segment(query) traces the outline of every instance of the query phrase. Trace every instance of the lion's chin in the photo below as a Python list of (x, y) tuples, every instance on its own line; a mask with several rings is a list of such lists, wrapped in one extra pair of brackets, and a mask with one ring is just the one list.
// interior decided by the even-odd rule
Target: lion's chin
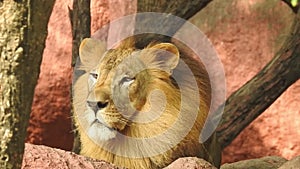
[(117, 133), (117, 131), (113, 129), (109, 128), (101, 123), (97, 122), (95, 122), (89, 127), (88, 131), (88, 135), (94, 142), (99, 143), (103, 142), (108, 141), (116, 137)]

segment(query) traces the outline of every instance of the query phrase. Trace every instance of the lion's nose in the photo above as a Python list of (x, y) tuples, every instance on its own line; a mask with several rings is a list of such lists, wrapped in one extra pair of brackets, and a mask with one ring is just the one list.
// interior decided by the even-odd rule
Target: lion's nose
[(99, 102), (95, 101), (87, 101), (88, 106), (89, 106), (96, 114), (98, 110), (105, 108), (108, 104), (108, 102), (101, 102), (97, 101)]

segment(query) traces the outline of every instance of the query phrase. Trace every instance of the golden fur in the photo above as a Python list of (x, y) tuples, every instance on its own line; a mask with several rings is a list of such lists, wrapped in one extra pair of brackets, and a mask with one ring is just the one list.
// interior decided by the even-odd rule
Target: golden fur
[[(220, 149), (214, 134), (205, 144), (199, 144), (199, 136), (208, 114), (210, 102), (210, 85), (207, 73), (202, 65), (190, 56), (182, 55), (180, 57), (190, 68), (195, 78), (198, 87), (196, 93), (188, 83), (184, 83), (184, 88), (187, 92), (188, 102), (183, 102), (180, 86), (171, 76), (179, 61), (179, 51), (175, 45), (168, 43), (159, 43), (151, 44), (144, 49), (140, 50), (134, 49), (132, 44), (127, 42), (115, 49), (107, 51), (98, 40), (87, 39), (82, 42), (80, 49), (80, 56), (83, 63), (79, 68), (88, 72), (95, 71), (98, 77), (94, 79), (92, 87), (87, 84), (90, 74), (86, 73), (77, 80), (74, 86), (74, 96), (75, 120), (79, 132), (82, 145), (80, 154), (97, 159), (101, 159), (128, 168), (162, 168), (166, 166), (176, 159), (181, 157), (192, 156), (203, 158), (217, 166), (220, 166)], [(130, 119), (141, 116), (135, 113), (121, 114), (118, 107), (129, 104), (123, 99), (122, 93), (116, 93), (112, 91), (114, 87), (120, 88), (120, 91), (124, 90), (119, 79), (123, 79), (126, 71), (129, 79), (124, 79), (128, 93), (130, 103), (139, 114), (153, 109), (151, 115), (157, 115), (157, 107), (165, 103), (163, 112), (155, 119), (143, 124)], [(169, 135), (162, 139), (155, 139), (151, 143), (142, 141), (140, 147), (143, 151), (142, 153), (136, 152), (131, 152), (131, 147), (136, 146), (124, 141), (112, 142), (120, 137), (114, 132), (117, 131), (126, 136), (134, 138), (150, 138), (169, 131)], [(107, 132), (107, 135), (97, 134), (89, 134), (88, 129), (90, 125), (87, 119), (94, 114), (98, 118), (102, 118), (106, 126), (101, 125), (98, 130), (105, 130), (103, 133)], [(191, 128), (187, 131), (182, 129), (188, 124), (193, 123), (191, 115), (180, 115), (181, 105), (187, 109), (185, 113), (193, 112), (193, 105), (199, 105), (199, 109)], [(96, 113), (86, 108), (86, 104), (87, 100), (100, 102), (105, 102), (105, 107), (101, 110), (96, 109)], [(119, 155), (106, 149), (108, 147), (115, 148), (118, 153), (131, 155), (135, 153), (143, 155), (136, 158)], [(146, 156), (154, 151), (160, 151), (166, 143), (175, 144), (167, 150), (152, 156)], [(139, 65), (147, 66), (147, 69), (138, 69)], [(106, 148), (100, 146), (100, 141), (104, 141)], [(196, 103), (192, 102), (200, 96), (200, 100)], [(161, 52), (157, 50), (165, 50), (170, 53)], [(113, 101), (119, 101), (121, 105), (118, 105)], [(157, 56), (159, 55), (170, 55), (165, 57)], [(180, 77), (184, 80), (190, 78), (186, 77)], [(126, 107), (124, 112), (130, 112)], [(112, 94), (118, 95), (115, 99)], [(181, 140), (177, 145), (176, 140)], [(150, 95), (157, 97), (150, 98)], [(96, 59), (96, 55), (100, 58)]]

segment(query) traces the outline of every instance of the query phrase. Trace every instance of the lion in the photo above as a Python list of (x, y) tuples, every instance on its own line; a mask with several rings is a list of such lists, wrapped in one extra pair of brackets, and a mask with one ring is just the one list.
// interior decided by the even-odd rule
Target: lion
[(208, 75), (201, 63), (190, 56), (183, 55), (173, 43), (159, 42), (151, 43), (143, 49), (136, 49), (132, 39), (125, 40), (117, 47), (107, 50), (104, 42), (91, 38), (87, 38), (82, 41), (79, 50), (81, 63), (77, 69), (86, 72), (74, 82), (73, 91), (73, 99), (75, 123), (79, 132), (81, 144), (81, 155), (110, 162), (118, 166), (135, 169), (152, 168), (162, 168), (179, 158), (191, 156), (203, 158), (219, 168), (220, 162), (220, 149), (214, 133), (204, 144), (199, 141), (200, 134), (208, 114), (211, 100), (211, 90)]

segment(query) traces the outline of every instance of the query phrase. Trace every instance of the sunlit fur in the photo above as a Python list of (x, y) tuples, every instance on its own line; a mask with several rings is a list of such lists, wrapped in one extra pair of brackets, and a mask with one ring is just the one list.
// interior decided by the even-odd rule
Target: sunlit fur
[[(74, 98), (74, 106), (81, 107), (82, 112), (75, 112), (75, 120), (80, 134), (80, 138), (82, 145), (81, 150), (81, 154), (90, 157), (107, 161), (115, 164), (121, 166), (134, 169), (151, 168), (163, 168), (179, 157), (194, 156), (203, 158), (219, 166), (220, 160), (220, 150), (214, 135), (204, 144), (199, 144), (199, 135), (203, 126), (209, 110), (210, 100), (210, 86), (207, 73), (202, 65), (190, 56), (181, 55), (180, 57), (190, 68), (194, 74), (199, 88), (200, 102), (200, 109), (196, 120), (191, 130), (179, 144), (167, 151), (156, 156), (140, 158), (128, 158), (120, 156), (105, 150), (98, 145), (95, 140), (91, 140), (86, 131), (88, 130), (83, 126), (90, 126), (87, 124), (81, 124), (78, 119), (84, 117), (88, 112), (85, 107), (86, 96), (81, 96), (82, 90), (87, 90), (86, 81), (79, 79), (75, 85), (74, 89), (75, 93), (79, 99)], [(153, 90), (158, 90), (163, 91), (166, 99), (166, 108), (159, 118), (149, 123), (142, 124), (136, 123), (126, 119), (120, 114), (111, 100), (103, 116), (109, 127), (113, 128), (125, 135), (140, 138), (148, 138), (166, 131), (178, 119), (178, 115), (180, 111), (181, 99), (181, 94), (175, 82), (170, 78), (170, 74), (164, 71), (156, 69), (147, 69), (137, 74), (134, 81), (129, 88), (129, 94), (130, 100), (136, 109), (142, 112), (147, 111), (150, 107), (160, 103), (162, 98), (155, 99), (150, 102), (148, 97)], [(125, 41), (125, 45), (106, 53), (98, 67), (101, 74), (94, 90), (96, 99), (102, 95), (105, 89), (109, 89), (112, 84), (112, 78), (118, 75), (115, 69), (122, 60), (127, 57), (136, 50)], [(176, 128), (172, 130), (171, 138), (166, 138), (165, 142), (170, 142), (178, 137)], [(180, 125), (183, 126), (191, 122), (181, 118)], [(194, 100), (195, 95), (191, 92), (189, 100)], [(111, 92), (107, 91), (105, 97), (111, 98)], [(151, 152), (153, 147), (148, 146), (145, 150)], [(156, 44), (151, 44), (146, 48), (150, 48)], [(125, 151), (131, 147), (123, 147)], [(111, 140), (107, 140), (108, 144)]]

